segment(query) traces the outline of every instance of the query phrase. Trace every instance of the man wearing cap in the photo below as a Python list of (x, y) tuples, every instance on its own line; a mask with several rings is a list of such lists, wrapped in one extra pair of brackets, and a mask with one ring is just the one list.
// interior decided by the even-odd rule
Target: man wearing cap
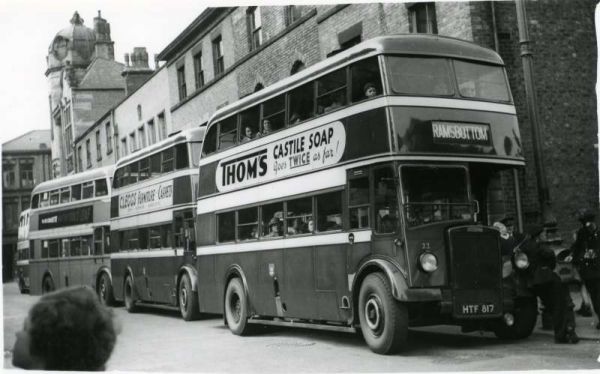
[[(600, 235), (596, 226), (594, 213), (586, 209), (583, 209), (578, 212), (578, 219), (583, 226), (577, 232), (575, 241), (571, 248), (573, 255), (573, 262), (577, 268), (582, 279), (591, 297), (593, 308), (597, 318), (600, 312)], [(598, 322), (595, 328), (600, 329), (600, 322)]]
[(553, 251), (544, 244), (540, 239), (540, 235), (543, 231), (543, 227), (539, 226), (534, 226), (528, 233), (528, 240), (523, 243), (521, 250), (526, 254), (530, 261), (530, 265), (527, 271), (528, 284), (535, 295), (541, 299), (543, 304), (552, 315), (552, 319), (554, 327), (554, 337), (556, 343), (569, 343), (574, 344), (580, 341), (575, 332), (575, 322), (573, 310), (573, 305), (566, 287), (562, 282), (559, 276), (553, 271), (556, 264), (556, 260)]

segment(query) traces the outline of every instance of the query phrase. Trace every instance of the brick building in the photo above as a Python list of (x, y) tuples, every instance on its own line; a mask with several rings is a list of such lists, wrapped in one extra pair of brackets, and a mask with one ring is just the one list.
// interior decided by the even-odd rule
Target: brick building
[[(517, 109), (528, 164), (517, 176), (526, 226), (541, 220), (533, 157), (531, 129), (527, 111), (514, 2), (379, 3), (342, 5), (241, 7), (207, 9), (158, 55), (159, 59), (166, 62), (172, 116), (174, 130), (201, 125), (219, 108), (281, 79), (359, 42), (379, 35), (414, 32), (427, 32), (464, 39), (498, 51), (505, 61)], [(596, 55), (594, 21), (595, 0), (562, 1), (556, 0), (526, 1), (530, 34), (533, 44), (536, 91), (539, 103), (544, 163), (554, 212), (562, 232), (574, 230), (577, 225), (573, 212), (580, 207), (598, 208), (598, 172), (596, 104), (594, 94)], [(510, 215), (516, 215), (514, 175), (506, 172), (491, 189), (500, 210)]]
[(3, 266), (3, 282), (12, 279), (15, 259), (19, 215), (21, 211), (29, 208), (32, 190), (35, 185), (51, 178), (50, 130), (34, 130), (7, 142), (2, 145), (2, 240)]

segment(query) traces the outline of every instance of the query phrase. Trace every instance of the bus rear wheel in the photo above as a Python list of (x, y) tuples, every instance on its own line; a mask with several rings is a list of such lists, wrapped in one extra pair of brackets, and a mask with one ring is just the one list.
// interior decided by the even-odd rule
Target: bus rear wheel
[(360, 288), (358, 304), (361, 330), (364, 338), (367, 344), (372, 351), (379, 354), (392, 354), (397, 352), (406, 345), (408, 326), (408, 314), (406, 306), (394, 299), (392, 295), (389, 283), (383, 274), (379, 273), (372, 273), (365, 278)]
[(501, 339), (514, 340), (523, 339), (531, 335), (537, 320), (537, 302), (536, 298), (523, 298), (515, 300), (515, 308), (513, 313), (514, 321), (511, 326), (507, 326), (503, 321), (499, 321), (494, 329), (494, 332), (497, 337)]
[(126, 310), (130, 313), (134, 313), (138, 310), (137, 309), (133, 295), (134, 291), (133, 286), (133, 281), (131, 275), (128, 275), (126, 278), (124, 288), (124, 296), (125, 306)]
[(178, 292), (178, 296), (179, 306), (182, 317), (185, 321), (189, 321), (198, 319), (200, 315), (199, 310), (199, 303), (197, 293), (192, 290), (192, 286), (190, 278), (188, 274), (184, 274), (181, 279), (179, 285)]
[(228, 284), (225, 296), (225, 316), (228, 325), (233, 334), (240, 335), (247, 335), (250, 331), (248, 321), (248, 308), (247, 297), (241, 281), (239, 278), (232, 278)]
[(103, 272), (100, 277), (98, 283), (98, 287), (97, 292), (100, 300), (103, 305), (108, 306), (113, 305), (114, 301), (112, 283), (107, 273)]
[(42, 294), (44, 294), (52, 292), (55, 290), (55, 286), (53, 280), (51, 276), (48, 275), (44, 277), (42, 283)]

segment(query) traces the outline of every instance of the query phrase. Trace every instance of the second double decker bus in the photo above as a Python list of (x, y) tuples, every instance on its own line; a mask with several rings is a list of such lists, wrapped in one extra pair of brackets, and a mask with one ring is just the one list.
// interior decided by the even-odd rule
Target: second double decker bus
[(29, 270), (31, 295), (49, 292), (59, 288), (77, 285), (86, 285), (95, 288), (104, 302), (110, 301), (111, 295), (107, 290), (110, 280), (108, 249), (109, 245), (110, 180), (114, 168), (108, 166), (40, 183), (33, 189), (29, 228), (30, 251)]
[(490, 181), (501, 171), (524, 165), (517, 119), (502, 60), (497, 53), (465, 41), (433, 35), (398, 35), (376, 38), (353, 47), (218, 111), (209, 121), (201, 158), (196, 228), (199, 306), (202, 312), (223, 314), (232, 333), (244, 335), (254, 323), (354, 331), (359, 327), (369, 347), (376, 353), (391, 353), (405, 346), (408, 326), (455, 324), (468, 329), (488, 329), (503, 337), (520, 338), (530, 335), (535, 322), (535, 299), (510, 287), (508, 271), (503, 274), (498, 232), (488, 227), (495, 210), (489, 192)]
[(29, 229), (30, 213), (31, 209), (26, 209), (20, 213), (17, 240), (17, 258), (16, 265), (18, 286), (21, 293), (28, 293), (30, 285), (29, 268), (30, 249), (29, 236)]
[(183, 318), (187, 320), (195, 319), (198, 315), (198, 308), (196, 292), (196, 271), (192, 263), (195, 252), (194, 210), (198, 180), (198, 164), (204, 128), (196, 128), (175, 134), (160, 142), (133, 153), (119, 160), (116, 165), (111, 203), (111, 232), (112, 242), (111, 265), (114, 295), (116, 299), (124, 301), (128, 311), (134, 312), (139, 304), (179, 307)]

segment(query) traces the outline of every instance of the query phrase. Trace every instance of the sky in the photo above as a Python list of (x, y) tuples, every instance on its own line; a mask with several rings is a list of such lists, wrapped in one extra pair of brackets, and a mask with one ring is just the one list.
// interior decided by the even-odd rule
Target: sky
[(84, 25), (93, 29), (93, 19), (100, 9), (103, 18), (110, 23), (111, 37), (114, 42), (115, 60), (123, 62), (125, 53), (129, 53), (139, 46), (147, 48), (150, 66), (154, 68), (153, 55), (159, 53), (199, 15), (209, 3), (197, 0), (103, 0), (59, 0), (55, 1), (39, 0), (0, 0), (0, 44), (2, 51), (0, 58), (0, 112), (2, 116), (0, 128), (0, 143), (4, 143), (31, 130), (38, 129), (50, 129), (50, 123), (47, 80), (44, 74), (47, 67), (46, 58), (49, 46), (57, 32), (68, 26), (73, 13), (77, 10), (84, 21)]

